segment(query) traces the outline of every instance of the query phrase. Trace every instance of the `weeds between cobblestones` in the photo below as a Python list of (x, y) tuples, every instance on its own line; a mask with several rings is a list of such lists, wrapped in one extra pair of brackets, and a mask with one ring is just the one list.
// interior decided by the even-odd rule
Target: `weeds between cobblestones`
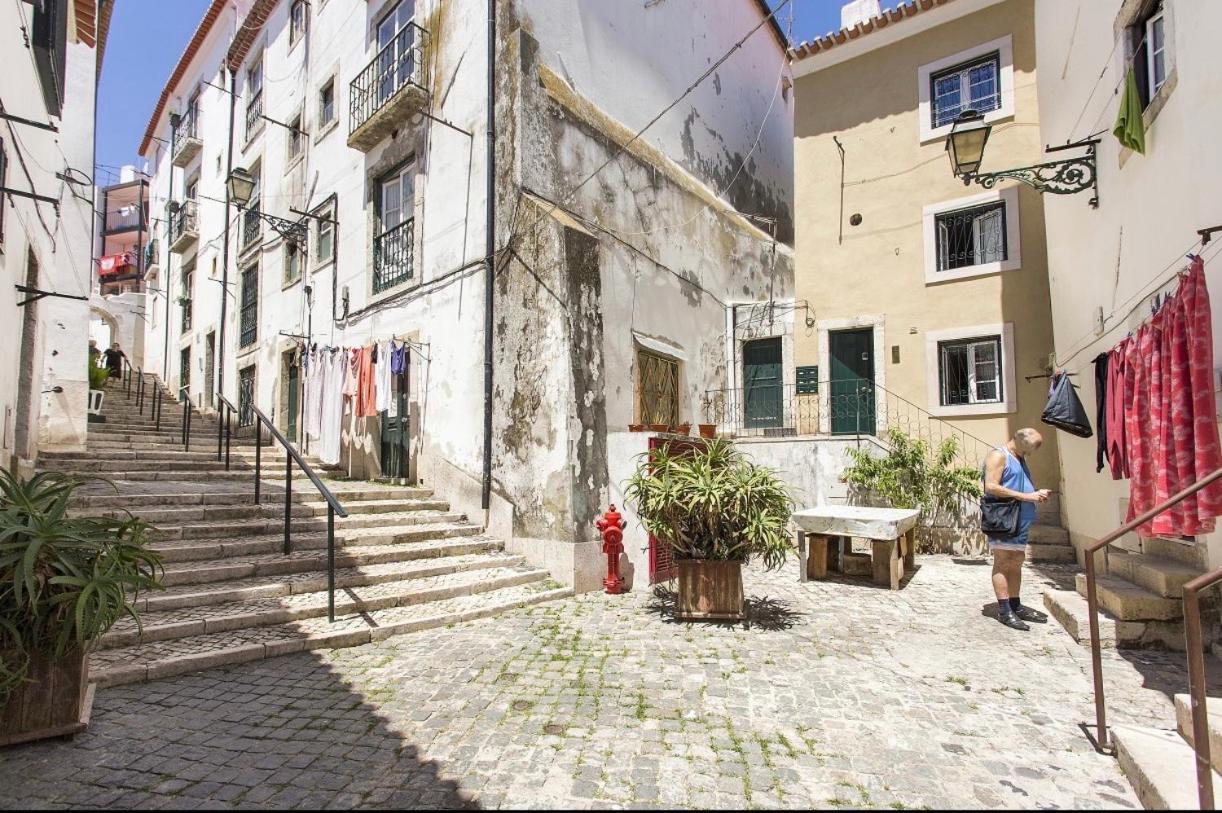
[[(747, 589), (759, 614), (747, 625), (690, 625), (673, 622), (666, 613), (667, 594), (640, 589), (624, 596), (587, 595), (351, 649), (306, 653), (99, 692), (92, 729), (72, 743), (50, 742), (6, 750), (0, 763), (3, 805), (210, 807), (812, 807), (1135, 807), (1135, 800), (1114, 761), (1094, 753), (1075, 725), (1091, 713), (1087, 661), (1081, 648), (1051, 624), (1022, 638), (979, 614), (989, 588), (977, 569), (929, 556), (910, 584), (897, 594), (857, 584), (797, 582), (792, 573), (748, 573)], [(1116, 717), (1147, 715), (1163, 701), (1149, 699), (1128, 663), (1109, 653), (1109, 677), (1122, 680), (1111, 699)]]

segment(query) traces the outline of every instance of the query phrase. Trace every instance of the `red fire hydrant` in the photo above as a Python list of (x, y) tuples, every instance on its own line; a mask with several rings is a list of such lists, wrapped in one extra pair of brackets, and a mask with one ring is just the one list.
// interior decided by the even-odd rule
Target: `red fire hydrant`
[(619, 575), (619, 558), (624, 549), (623, 542), (623, 529), (627, 523), (617, 511), (615, 505), (611, 504), (606, 513), (595, 523), (603, 537), (603, 551), (607, 558), (608, 575), (603, 581), (606, 593), (614, 595), (625, 592), (625, 583)]

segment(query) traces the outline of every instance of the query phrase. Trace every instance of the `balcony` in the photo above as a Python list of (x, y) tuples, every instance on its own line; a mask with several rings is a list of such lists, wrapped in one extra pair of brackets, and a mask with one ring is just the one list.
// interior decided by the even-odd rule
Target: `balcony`
[(410, 219), (381, 234), (375, 239), (373, 257), (374, 264), (373, 293), (377, 294), (403, 283), (412, 277), (414, 249), (414, 219)]
[(351, 147), (367, 152), (416, 113), (427, 108), (429, 95), (425, 87), (423, 54), (428, 35), (426, 30), (414, 24), (407, 24), (374, 58), (350, 84), (350, 131), (347, 143)]
[(263, 102), (261, 90), (248, 102), (246, 109), (245, 132), (245, 139), (248, 141), (261, 131), (263, 124)]
[(173, 132), (172, 159), (173, 167), (185, 168), (198, 156), (202, 149), (202, 142), (197, 133), (198, 115), (197, 110), (191, 110), (186, 116), (179, 121)]
[(126, 232), (137, 231), (145, 227), (142, 221), (140, 204), (130, 204), (113, 209), (108, 209), (105, 213), (105, 233), (109, 235)]
[(144, 248), (143, 267), (146, 272), (160, 266), (159, 245), (159, 241), (153, 238)]
[(195, 200), (187, 200), (168, 212), (170, 231), (170, 252), (181, 254), (194, 245), (198, 239), (197, 206)]
[(259, 200), (254, 200), (243, 210), (242, 219), (240, 249), (243, 253), (260, 244), (262, 225), (262, 220), (260, 216), (260, 204)]

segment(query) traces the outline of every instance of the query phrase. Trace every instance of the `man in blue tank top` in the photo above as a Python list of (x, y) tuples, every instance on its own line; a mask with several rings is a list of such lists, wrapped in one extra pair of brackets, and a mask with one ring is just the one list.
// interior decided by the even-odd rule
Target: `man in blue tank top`
[(1028, 622), (1043, 623), (1048, 620), (1046, 614), (1022, 605), (1019, 597), (1023, 564), (1027, 550), (1029, 530), (1036, 517), (1036, 505), (1048, 501), (1050, 491), (1043, 489), (1036, 489), (1026, 464), (1026, 457), (1039, 449), (1043, 438), (1035, 429), (1025, 428), (1017, 431), (1004, 447), (992, 450), (986, 458), (984, 470), (984, 491), (987, 496), (1000, 499), (1011, 499), (1020, 501), (1020, 518), (1017, 534), (1007, 537), (988, 537), (988, 544), (993, 556), (992, 582), (998, 604), (998, 619), (1003, 624), (1016, 630), (1029, 630)]

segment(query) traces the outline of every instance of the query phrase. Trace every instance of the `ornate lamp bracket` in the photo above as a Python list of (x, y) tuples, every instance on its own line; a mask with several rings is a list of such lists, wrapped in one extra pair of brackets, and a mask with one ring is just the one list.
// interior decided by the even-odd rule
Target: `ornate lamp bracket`
[(1003, 179), (1014, 179), (1042, 193), (1065, 195), (1091, 190), (1093, 194), (1088, 203), (1094, 208), (1098, 208), (1099, 202), (1097, 179), (1096, 149), (1099, 139), (1091, 139), (1055, 147), (1046, 147), (1046, 153), (1077, 148), (1085, 148), (1087, 153), (1083, 156), (988, 173), (976, 173), (964, 177), (965, 185), (973, 181), (989, 190)]
[(259, 211), (259, 217), (263, 220), (286, 241), (301, 244), (306, 242), (308, 238), (308, 223), (304, 220), (289, 220), (265, 213)]

